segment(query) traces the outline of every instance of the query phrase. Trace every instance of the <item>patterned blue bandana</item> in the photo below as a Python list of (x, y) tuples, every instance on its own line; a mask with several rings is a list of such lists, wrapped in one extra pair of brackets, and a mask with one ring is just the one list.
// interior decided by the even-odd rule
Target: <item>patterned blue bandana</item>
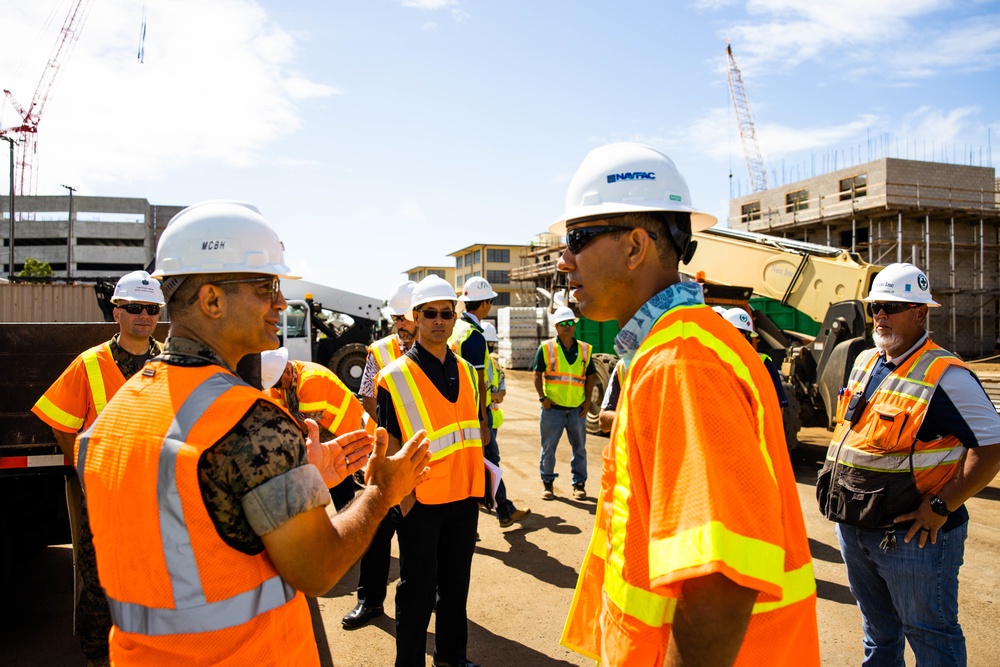
[(655, 323), (664, 313), (677, 306), (704, 304), (703, 285), (694, 282), (676, 283), (655, 295), (640, 308), (616, 336), (614, 346), (616, 351), (623, 360), (626, 368), (630, 365), (632, 358), (644, 339), (648, 336)]

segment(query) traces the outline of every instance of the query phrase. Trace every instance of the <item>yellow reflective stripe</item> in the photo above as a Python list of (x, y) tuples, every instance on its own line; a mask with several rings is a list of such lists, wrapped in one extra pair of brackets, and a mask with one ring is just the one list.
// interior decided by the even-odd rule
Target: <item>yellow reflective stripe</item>
[(677, 600), (673, 598), (668, 598), (638, 587), (628, 584), (617, 570), (611, 567), (606, 567), (604, 579), (604, 591), (608, 599), (625, 614), (642, 622), (651, 627), (656, 628), (671, 623), (675, 612)]
[(54, 404), (44, 395), (38, 399), (35, 405), (44, 414), (57, 423), (75, 432), (82, 428), (84, 421), (84, 417), (77, 417), (64, 411)]
[(648, 548), (650, 580), (678, 571), (697, 567), (715, 562), (722, 562), (739, 574), (758, 580), (782, 585), (785, 554), (784, 549), (770, 542), (738, 534), (728, 529), (722, 522), (712, 521), (703, 525), (680, 532), (670, 537), (651, 541)]
[(103, 345), (96, 348), (92, 348), (87, 350), (81, 355), (86, 371), (95, 407), (96, 414), (100, 414), (106, 406), (108, 399), (104, 383), (104, 379), (99, 365), (99, 361), (97, 355), (98, 350), (103, 349)]
[(808, 598), (816, 592), (816, 586), (812, 562), (811, 560), (800, 568), (784, 573), (782, 586), (783, 594), (781, 600), (755, 603), (752, 614), (764, 613), (792, 605)]

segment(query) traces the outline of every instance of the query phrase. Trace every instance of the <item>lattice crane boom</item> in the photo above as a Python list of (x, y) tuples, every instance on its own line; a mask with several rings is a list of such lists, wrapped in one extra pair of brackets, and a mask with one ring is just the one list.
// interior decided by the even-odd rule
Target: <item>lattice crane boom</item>
[(756, 136), (756, 129), (752, 113), (739, 68), (732, 53), (731, 47), (727, 40), (726, 50), (728, 61), (728, 83), (737, 118), (744, 153), (754, 193), (768, 189), (766, 171)]

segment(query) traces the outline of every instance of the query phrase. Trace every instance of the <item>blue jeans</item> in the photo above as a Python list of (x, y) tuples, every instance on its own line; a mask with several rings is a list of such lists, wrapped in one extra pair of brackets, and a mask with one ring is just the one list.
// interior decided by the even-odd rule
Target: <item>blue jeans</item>
[(923, 549), (918, 548), (919, 534), (907, 545), (903, 540), (906, 529), (896, 529), (897, 549), (884, 552), (879, 545), (887, 531), (837, 524), (836, 530), (847, 569), (850, 590), (858, 602), (863, 618), (865, 665), (869, 667), (895, 667), (904, 665), (904, 636), (909, 641), (918, 665), (944, 665), (965, 666), (967, 661), (965, 640), (958, 619), (958, 574), (964, 558), (964, 545), (968, 532), (967, 523), (946, 532), (939, 531), (936, 544), (927, 543)]
[[(502, 477), (495, 495), (495, 502), (498, 520), (503, 520), (509, 517), (516, 509), (513, 503), (507, 499), (505, 485)], [(497, 429), (491, 427), (491, 440), (489, 444), (484, 447), (484, 457), (492, 463), (499, 466), (500, 462), (500, 455), (497, 440)]]
[(553, 407), (548, 409), (542, 408), (540, 418), (541, 449), (540, 462), (540, 476), (544, 482), (553, 482), (558, 475), (554, 472), (555, 464), (555, 451), (564, 430), (567, 434), (572, 450), (571, 462), (572, 484), (585, 484), (587, 479), (586, 440), (586, 416), (579, 416), (579, 408), (563, 409)]

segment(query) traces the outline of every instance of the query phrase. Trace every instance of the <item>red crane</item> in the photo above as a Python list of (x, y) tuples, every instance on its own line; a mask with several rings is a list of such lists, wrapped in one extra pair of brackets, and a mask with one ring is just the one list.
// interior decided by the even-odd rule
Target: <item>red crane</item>
[(25, 110), (9, 90), (4, 89), (5, 94), (21, 118), (21, 125), (0, 129), (0, 135), (19, 135), (15, 171), (20, 195), (34, 195), (37, 188), (36, 169), (37, 148), (36, 143), (39, 124), (46, 105), (49, 100), (62, 63), (68, 57), (75, 45), (89, 13), (93, 0), (75, 0), (64, 22), (51, 54), (44, 69), (29, 107)]

